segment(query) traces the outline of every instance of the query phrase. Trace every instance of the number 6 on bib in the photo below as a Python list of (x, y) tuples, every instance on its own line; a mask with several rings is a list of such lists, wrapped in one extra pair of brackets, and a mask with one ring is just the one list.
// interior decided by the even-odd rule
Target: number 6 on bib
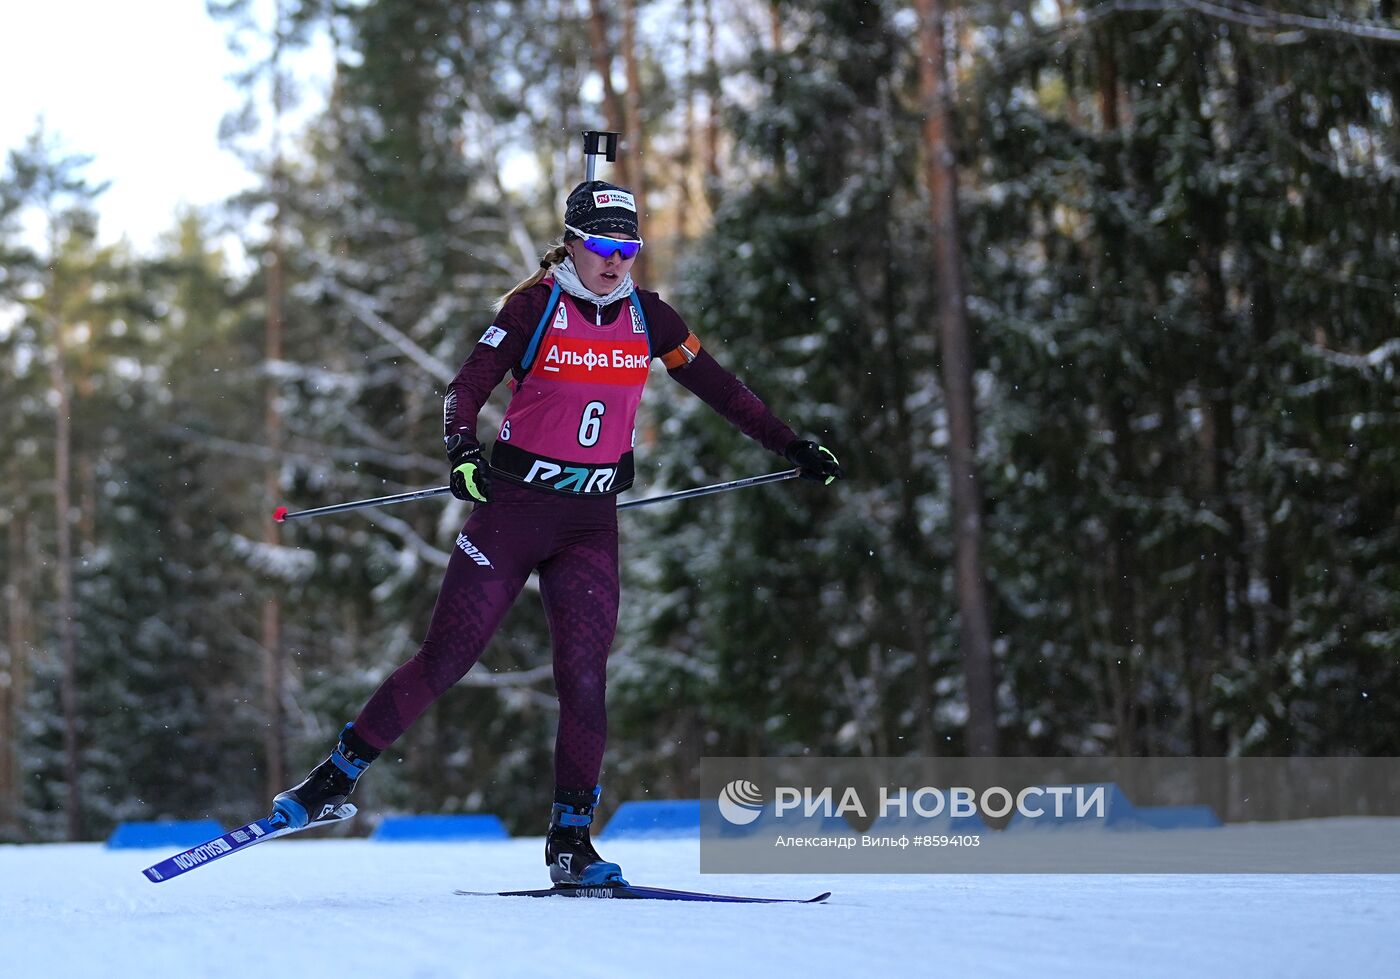
[(607, 409), (602, 401), (591, 401), (584, 408), (578, 435), (579, 444), (585, 447), (591, 447), (597, 443), (601, 432), (601, 419)]

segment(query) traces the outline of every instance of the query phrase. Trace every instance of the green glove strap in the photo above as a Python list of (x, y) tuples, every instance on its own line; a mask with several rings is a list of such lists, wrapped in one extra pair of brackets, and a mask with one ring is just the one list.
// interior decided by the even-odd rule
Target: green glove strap
[(467, 492), (477, 501), (483, 503), (488, 502), (477, 483), (476, 478), (478, 463), (464, 462), (454, 468), (453, 472), (461, 475)]

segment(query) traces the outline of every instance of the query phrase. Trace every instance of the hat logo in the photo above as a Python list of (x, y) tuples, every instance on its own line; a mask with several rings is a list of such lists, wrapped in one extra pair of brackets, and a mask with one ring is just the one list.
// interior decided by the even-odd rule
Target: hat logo
[(608, 191), (597, 191), (593, 192), (594, 207), (619, 207), (636, 212), (636, 207), (634, 197), (626, 192), (615, 190)]

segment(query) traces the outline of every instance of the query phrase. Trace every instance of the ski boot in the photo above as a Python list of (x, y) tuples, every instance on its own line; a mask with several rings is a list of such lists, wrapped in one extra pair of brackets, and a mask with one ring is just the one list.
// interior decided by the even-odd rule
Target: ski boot
[(275, 796), (272, 820), (297, 830), (328, 815), (347, 800), (360, 776), (380, 753), (355, 733), (350, 723), (343, 729), (339, 742), (328, 758), (315, 768), (302, 783)]
[(557, 789), (546, 840), (545, 860), (555, 887), (627, 885), (619, 866), (603, 860), (594, 848), (590, 838), (590, 827), (601, 793), (601, 786), (591, 790), (572, 791)]

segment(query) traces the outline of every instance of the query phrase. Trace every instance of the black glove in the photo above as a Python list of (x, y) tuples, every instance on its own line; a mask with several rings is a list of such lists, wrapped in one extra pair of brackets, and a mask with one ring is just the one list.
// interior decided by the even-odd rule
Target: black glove
[(809, 440), (794, 440), (785, 450), (784, 455), (789, 461), (802, 470), (801, 478), (813, 481), (820, 481), (829, 486), (835, 479), (844, 478), (844, 473), (835, 455), (827, 448)]
[(491, 483), (488, 464), (484, 458), (481, 448), (476, 442), (457, 433), (446, 439), (447, 454), (451, 468), (449, 478), (451, 491), (454, 497), (465, 502), (485, 503), (491, 500)]

